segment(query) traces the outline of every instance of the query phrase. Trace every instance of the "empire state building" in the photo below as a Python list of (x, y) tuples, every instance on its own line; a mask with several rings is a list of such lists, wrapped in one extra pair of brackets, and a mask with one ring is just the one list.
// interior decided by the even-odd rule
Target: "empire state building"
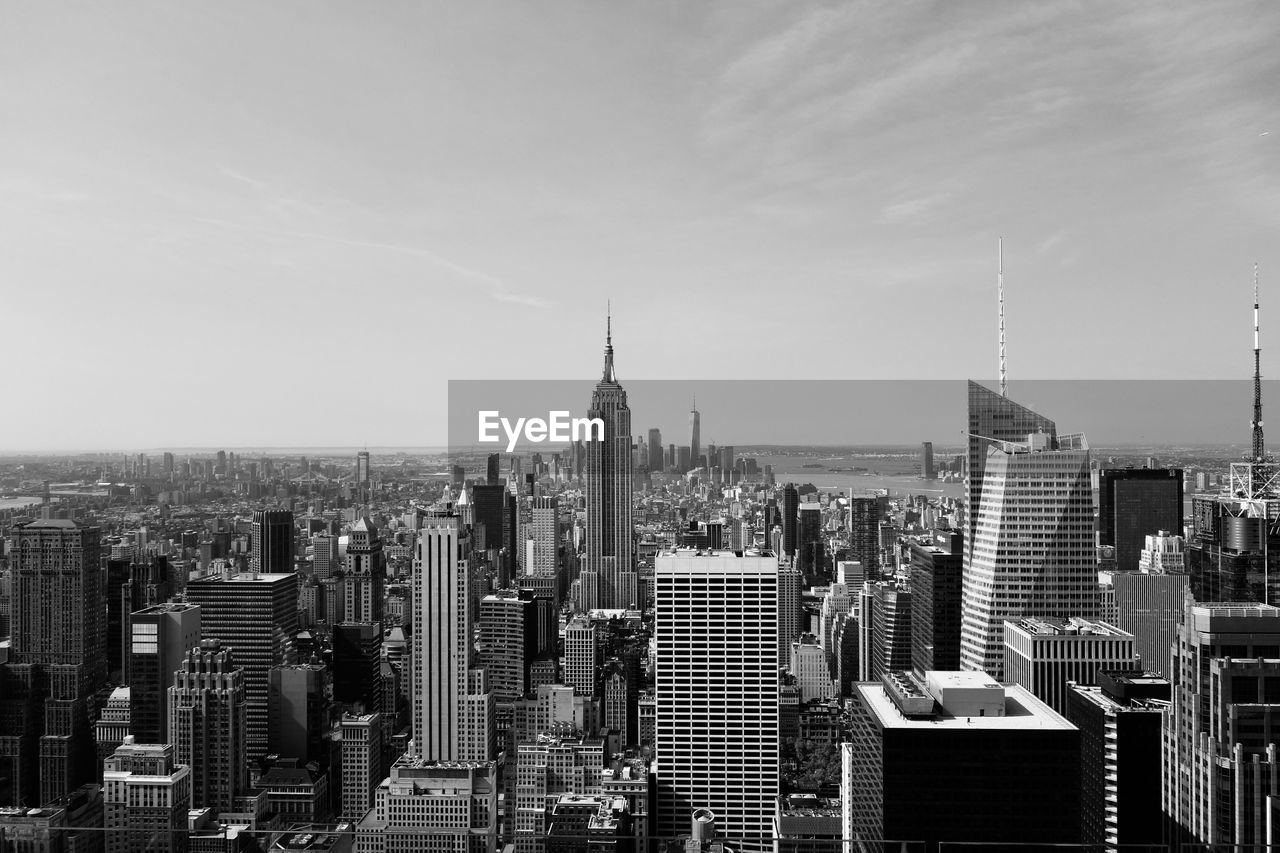
[(603, 440), (586, 441), (586, 566), (580, 577), (580, 602), (584, 609), (601, 608), (621, 609), (636, 606), (638, 599), (633, 559), (632, 478), (632, 446), (631, 419), (625, 390), (617, 381), (614, 369), (610, 319), (607, 331), (603, 376), (594, 389), (588, 418), (600, 418), (604, 426)]

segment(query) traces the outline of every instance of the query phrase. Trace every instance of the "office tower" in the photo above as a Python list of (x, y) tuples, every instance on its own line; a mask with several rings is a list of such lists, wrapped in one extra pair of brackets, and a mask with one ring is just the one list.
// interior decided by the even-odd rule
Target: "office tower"
[(159, 853), (178, 853), (187, 849), (186, 836), (188, 811), (191, 806), (191, 768), (177, 762), (175, 748), (172, 744), (140, 743), (131, 738), (105, 759), (102, 788), (106, 853), (131, 853), (144, 850)]
[[(499, 552), (508, 546), (506, 536), (507, 526), (505, 518), (509, 494), (503, 484), (472, 485), (470, 497), (473, 510), (473, 528), (475, 549), (480, 552)], [(508, 553), (506, 563), (513, 564), (514, 556)]]
[(1272, 606), (1219, 603), (1196, 603), (1188, 598), (1179, 630), (1171, 683), (1172, 706), (1164, 717), (1162, 808), (1170, 819), (1168, 842), (1187, 844), (1260, 844), (1266, 842), (1270, 795), (1279, 794), (1274, 785), (1280, 770), (1275, 754), (1273, 722), (1280, 710), (1280, 609)]
[(344, 566), (343, 588), (345, 622), (382, 623), (386, 575), (386, 561), (381, 540), (376, 527), (367, 517), (361, 517), (349, 530)]
[(0, 665), (0, 750), (0, 786), (4, 804), (34, 807), (66, 796), (97, 776), (88, 702), (107, 676), (105, 612), (99, 556), (100, 528), (84, 526), (67, 519), (43, 519), (14, 527), (11, 534), (10, 567), (10, 643), (8, 664)]
[(1176, 640), (1185, 598), (1190, 591), (1190, 576), (1186, 573), (1182, 538), (1160, 530), (1156, 535), (1146, 537), (1146, 544), (1139, 561), (1139, 571), (1115, 572), (1109, 575), (1117, 610), (1114, 625), (1134, 635), (1136, 651), (1145, 669), (1167, 678), (1171, 677), (1170, 666), (1171, 650)]
[(485, 485), (498, 485), (501, 483), (500, 472), (500, 454), (494, 453), (487, 456), (486, 465), (486, 474)]
[(631, 425), (626, 393), (615, 377), (611, 332), (607, 337), (603, 375), (594, 390), (588, 418), (603, 421), (603, 437), (590, 436), (587, 442), (586, 503), (586, 570), (595, 574), (596, 591), (588, 591), (606, 609), (634, 607), (638, 599), (633, 554)]
[(866, 579), (874, 581), (880, 577), (880, 558), (879, 525), (881, 517), (881, 500), (875, 496), (860, 496), (851, 494), (849, 499), (850, 511), (850, 551), (854, 560), (862, 564)]
[(528, 553), (525, 566), (526, 574), (541, 578), (553, 578), (557, 576), (559, 538), (559, 525), (558, 502), (555, 497), (543, 496), (533, 499), (529, 537)]
[(937, 476), (934, 465), (933, 444), (932, 442), (927, 441), (922, 443), (921, 472), (923, 480), (935, 480)]
[(1069, 681), (1082, 686), (1094, 686), (1098, 670), (1140, 671), (1141, 667), (1136, 655), (1132, 635), (1104, 622), (1076, 618), (1026, 617), (1016, 621), (1006, 621), (1004, 627), (1004, 673), (1007, 680), (1021, 685), (1060, 714), (1066, 714)]
[(355, 849), (361, 853), (492, 853), (497, 847), (499, 785), (494, 762), (437, 761), (406, 755), (394, 762), (389, 777), (383, 780), (375, 792), (375, 806), (357, 823)]
[(660, 430), (656, 428), (651, 428), (648, 432), (648, 466), (651, 471), (660, 472), (665, 469), (662, 439)]
[(1030, 615), (1092, 618), (1097, 614), (1098, 598), (1088, 446), (1083, 434), (1056, 438), (1045, 432), (1024, 436), (1024, 443), (1004, 442), (989, 448), (983, 469), (983, 484), (973, 525), (978, 541), (965, 549), (970, 556), (963, 578), (962, 667), (972, 670), (984, 670), (999, 680), (1003, 677), (1003, 621)]
[(343, 714), (339, 722), (341, 745), (341, 764), (342, 782), (339, 815), (341, 820), (359, 821), (373, 808), (375, 791), (382, 780), (382, 719), (379, 713), (361, 715)]
[(361, 491), (367, 493), (367, 489), (368, 485), (371, 481), (370, 470), (370, 455), (368, 451), (358, 451), (356, 459), (356, 470), (355, 481), (357, 485), (362, 487)]
[(812, 701), (824, 701), (836, 695), (827, 652), (823, 649), (815, 635), (806, 633), (801, 635), (799, 639), (791, 644), (789, 659), (789, 671), (795, 679), (800, 691), (800, 702), (805, 703)]
[(128, 582), (132, 558), (128, 557), (107, 558), (105, 568), (104, 589), (106, 609), (105, 634), (106, 642), (106, 656), (109, 678), (114, 682), (128, 680), (121, 678), (125, 665), (127, 634), (124, 626), (128, 618), (124, 597), (122, 591)]
[(887, 674), (881, 681), (854, 685), (853, 740), (846, 754), (847, 849), (859, 851), (881, 850), (880, 839), (923, 841), (926, 852), (937, 853), (939, 842), (1042, 845), (1078, 843), (1080, 836), (1080, 734), (1077, 729), (1019, 685), (1001, 686), (983, 672), (929, 672), (922, 680), (909, 673)]
[(412, 654), (411, 707), (414, 755), (427, 761), (488, 761), (495, 736), (492, 726), (493, 697), (486, 688), (483, 670), (473, 667), (472, 628), (470, 593), (469, 542), (455, 515), (430, 517), (420, 535), (414, 570), (414, 642)]
[(690, 449), (687, 445), (676, 448), (676, 465), (679, 472), (683, 474), (689, 472), (693, 467), (693, 463), (691, 457)]
[(605, 763), (604, 742), (597, 738), (585, 738), (575, 734), (558, 734), (546, 733), (533, 742), (520, 744), (517, 751), (515, 818), (515, 853), (538, 853), (547, 827), (550, 806), (563, 794), (580, 795), (597, 795), (601, 793), (601, 775)]
[(860, 670), (860, 651), (859, 646), (861, 639), (856, 610), (837, 620), (833, 630), (833, 657), (835, 661), (834, 673), (838, 694), (842, 697), (852, 696), (852, 685), (859, 680)]
[(480, 663), (488, 674), (489, 683), (495, 702), (511, 702), (525, 694), (529, 686), (529, 666), (537, 650), (537, 635), (536, 604), (531, 594), (505, 590), (485, 597), (481, 601), (479, 626)]
[(611, 657), (604, 667), (601, 692), (603, 701), (603, 727), (620, 733), (624, 747), (639, 744), (637, 706), (643, 679), (639, 654), (628, 650), (622, 659)]
[(255, 761), (266, 754), (268, 734), (268, 673), (273, 665), (295, 663), (294, 637), (297, 632), (297, 599), (298, 575), (291, 573), (226, 573), (212, 574), (187, 583), (187, 600), (201, 608), (201, 639), (216, 639), (233, 651), (236, 665), (244, 669), (244, 687), (248, 704), (247, 745), (249, 760)]
[(817, 633), (819, 644), (830, 654), (834, 652), (834, 628), (843, 617), (851, 612), (857, 588), (851, 588), (846, 584), (837, 582), (826, 586), (826, 593), (822, 596), (819, 613), (820, 625)]
[(192, 791), (191, 808), (209, 808), (217, 812), (234, 810), (235, 799), (248, 791), (248, 744), (245, 672), (233, 659), (232, 650), (221, 646), (218, 640), (207, 639), (191, 650), (174, 677), (169, 693), (169, 737), (175, 748), (175, 761), (191, 768)]
[(960, 670), (960, 654), (963, 552), (962, 534), (953, 531), (935, 530), (932, 544), (913, 544), (910, 551), (909, 590), (911, 594), (912, 669), (919, 676), (930, 670), (951, 671)]
[(269, 672), (268, 718), (269, 722), (269, 753), (288, 759), (296, 759), (300, 766), (312, 761), (322, 764), (328, 764), (326, 738), (330, 732), (331, 682), (330, 672), (324, 664), (316, 663), (273, 666)]
[(288, 510), (264, 510), (254, 510), (252, 519), (251, 534), (250, 571), (261, 573), (288, 573), (293, 571), (293, 538), (294, 534), (293, 513)]
[(798, 491), (793, 483), (788, 483), (783, 487), (781, 512), (782, 534), (782, 547), (784, 556), (790, 561), (794, 563), (798, 545), (798, 526), (799, 498)]
[(725, 483), (728, 484), (732, 482), (732, 473), (735, 468), (735, 448), (731, 445), (719, 447), (719, 466), (723, 474)]
[(1170, 682), (1152, 674), (1127, 671), (1102, 671), (1097, 674), (1098, 686), (1071, 685), (1068, 692), (1066, 717), (1081, 732), (1081, 797), (1082, 843), (1102, 847), (1111, 853), (1123, 845), (1159, 845), (1163, 838), (1164, 821), (1161, 806), (1161, 718), (1170, 705)]
[(798, 505), (797, 536), (797, 555), (796, 566), (804, 575), (813, 575), (821, 572), (824, 565), (822, 557), (822, 514), (820, 505), (816, 503), (803, 503)]
[(464, 466), (458, 465), (453, 465), (450, 470), (451, 474), (450, 479), (451, 488), (457, 489), (463, 486), (466, 480), (466, 474)]
[(770, 836), (774, 799), (778, 792), (778, 725), (777, 558), (770, 553), (703, 553), (688, 550), (659, 553), (655, 560), (655, 634), (657, 661), (657, 753), (661, 760), (657, 797), (657, 833), (670, 838), (682, 832), (695, 808), (710, 808), (719, 818), (725, 835), (742, 840), (742, 850), (761, 850)]
[(587, 617), (577, 616), (566, 627), (564, 635), (565, 655), (564, 683), (574, 688), (575, 695), (589, 697), (596, 695), (596, 679), (601, 660), (600, 640), (597, 627)]
[(380, 623), (341, 623), (333, 628), (333, 699), (347, 711), (366, 714), (384, 710), (381, 703), (382, 687), (381, 670), (383, 634)]
[(879, 678), (882, 674), (910, 670), (912, 665), (911, 626), (911, 593), (892, 582), (881, 582), (871, 586), (872, 596), (871, 647), (870, 652), (872, 679)]
[(311, 538), (313, 554), (313, 574), (317, 579), (325, 580), (337, 574), (341, 569), (342, 565), (339, 555), (339, 540), (337, 536), (325, 533), (320, 533)]
[(1099, 472), (1098, 509), (1098, 545), (1116, 548), (1116, 568), (1122, 571), (1136, 569), (1146, 536), (1161, 530), (1181, 531), (1183, 524), (1183, 471), (1179, 469), (1103, 469)]
[(130, 615), (131, 635), (128, 648), (129, 664), (131, 732), (136, 743), (146, 744), (169, 743), (168, 722), (168, 691), (174, 675), (191, 649), (199, 646), (201, 637), (200, 606), (187, 603), (165, 603), (142, 609)]
[(1022, 442), (1030, 434), (1043, 432), (1052, 439), (1057, 435), (1054, 422), (1007, 398), (1002, 391), (998, 393), (970, 380), (967, 385), (968, 398), (967, 407), (969, 432), (966, 477), (967, 528), (965, 533), (966, 565), (970, 560), (976, 526), (977, 512), (982, 494), (988, 450), (1002, 442)]
[(689, 430), (690, 440), (689, 444), (690, 450), (690, 464), (691, 468), (695, 468), (699, 467), (699, 461), (701, 453), (700, 436), (700, 414), (696, 407), (696, 400), (695, 400), (689, 413)]
[(131, 681), (129, 644), (131, 635), (130, 623), (131, 614), (146, 608), (167, 602), (176, 590), (167, 556), (155, 555), (148, 558), (134, 559), (129, 566), (129, 578), (119, 590), (121, 613), (119, 628), (121, 633), (122, 677), (125, 684)]

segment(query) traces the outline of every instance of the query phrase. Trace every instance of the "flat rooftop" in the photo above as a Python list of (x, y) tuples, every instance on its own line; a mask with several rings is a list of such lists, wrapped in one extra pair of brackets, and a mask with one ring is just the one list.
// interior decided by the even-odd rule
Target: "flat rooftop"
[(1128, 637), (1133, 635), (1105, 622), (1090, 620), (1079, 617), (1064, 618), (1031, 616), (1015, 620), (1007, 620), (1006, 624), (1014, 625), (1029, 634), (1036, 636), (1075, 637)]
[[(1075, 730), (1074, 726), (1020, 685), (1002, 685), (1005, 700), (1003, 716), (981, 716), (959, 717), (948, 715), (945, 711), (928, 716), (905, 717), (880, 683), (874, 681), (855, 684), (855, 689), (871, 712), (885, 729), (1028, 730), (1036, 729)], [(929, 677), (940, 676), (947, 680), (946, 687), (971, 688), (983, 688), (991, 683), (990, 677), (981, 672), (930, 672)]]

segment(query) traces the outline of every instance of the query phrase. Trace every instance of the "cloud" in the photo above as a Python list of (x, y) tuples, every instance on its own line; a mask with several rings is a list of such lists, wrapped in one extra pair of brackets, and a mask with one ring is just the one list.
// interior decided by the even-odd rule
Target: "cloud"
[(1036, 245), (1036, 252), (1040, 254), (1048, 253), (1063, 243), (1067, 237), (1068, 229), (1062, 229), (1050, 235)]
[(893, 203), (882, 208), (878, 222), (882, 224), (902, 224), (920, 218), (947, 201), (950, 197), (950, 193), (939, 193)]

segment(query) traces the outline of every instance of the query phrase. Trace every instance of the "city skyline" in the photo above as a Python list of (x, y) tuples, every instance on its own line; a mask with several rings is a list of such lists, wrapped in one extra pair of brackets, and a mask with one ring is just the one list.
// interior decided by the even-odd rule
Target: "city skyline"
[[(4, 437), (12, 447), (405, 443), (404, 424), (439, 424), (444, 372), (405, 389), (400, 374), (407, 336), (394, 333), (399, 317), (426, 322), (422, 353), (455, 360), (450, 376), (533, 378), (560, 364), (586, 364), (607, 297), (614, 300), (618, 350), (646, 354), (626, 379), (703, 375), (790, 378), (795, 360), (756, 354), (794, 347), (812, 377), (994, 375), (996, 239), (1003, 236), (1009, 376), (1206, 377), (1239, 376), (1234, 348), (1252, 263), (1262, 264), (1265, 341), (1268, 271), (1280, 268), (1272, 233), (1280, 216), (1280, 105), (1270, 84), (1280, 69), (1267, 37), (1280, 27), (1280, 9), (1267, 3), (1009, 6), (974, 1), (946, 6), (560, 5), (551, 10), (508, 3), (462, 8), (328, 6), (221, 4), (215, 9), (156, 3), (82, 10), (72, 19), (41, 3), (7, 11), (0, 93), (12, 121), (1, 171), (0, 243), (12, 354), (39, 354), (46, 369), (82, 378), (78, 396), (36, 392)], [(356, 299), (370, 307), (361, 358), (330, 359), (314, 375), (378, 398), (386, 416), (376, 425), (340, 409), (316, 420), (269, 388), (241, 382), (235, 404), (272, 418), (151, 418), (152, 406), (123, 405), (119, 379), (143, 364), (152, 398), (220, 376), (241, 376), (340, 334), (335, 306)], [(440, 312), (483, 319), (494, 346), (478, 346), (473, 323), (440, 322)], [(1060, 355), (1080, 327), (1111, 346)], [(850, 346), (893, 354), (873, 362), (850, 356)], [(91, 425), (80, 415), (86, 405), (114, 411)], [(531, 359), (523, 329), (546, 329)], [(128, 316), (148, 333), (117, 333)]]

